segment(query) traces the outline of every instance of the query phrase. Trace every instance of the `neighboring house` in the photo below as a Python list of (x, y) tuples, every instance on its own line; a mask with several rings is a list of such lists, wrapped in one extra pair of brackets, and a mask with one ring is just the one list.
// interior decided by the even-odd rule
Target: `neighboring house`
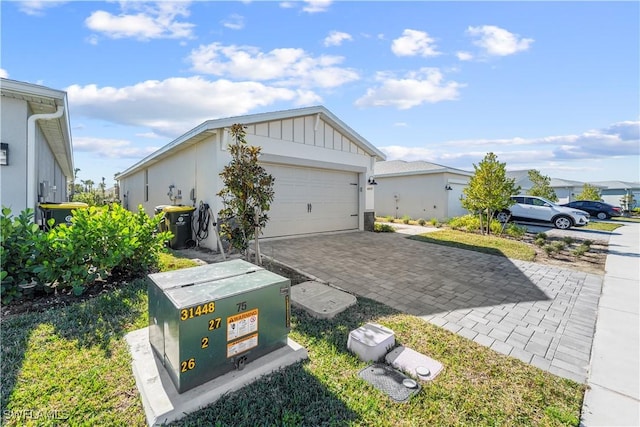
[[(576, 200), (576, 196), (583, 192), (584, 182), (569, 180), (554, 178), (550, 177), (550, 186), (555, 192), (558, 199), (557, 203), (560, 204), (567, 203)], [(533, 185), (528, 176), (528, 170), (517, 170), (515, 171), (507, 171), (506, 176), (509, 178), (515, 179), (515, 185), (521, 187), (520, 194), (527, 194), (528, 191)], [(591, 184), (597, 187), (602, 191), (602, 186), (595, 184)]]
[[(373, 227), (374, 208), (373, 187), (366, 183), (372, 175), (375, 161), (385, 159), (384, 154), (349, 127), (322, 105), (304, 108), (206, 121), (168, 144), (118, 175), (121, 202), (129, 209), (134, 210), (141, 204), (147, 213), (153, 213), (155, 206), (166, 204), (180, 204), (198, 206), (201, 201), (209, 205), (216, 218), (222, 204), (217, 194), (224, 186), (219, 174), (231, 159), (227, 148), (233, 141), (229, 128), (236, 123), (245, 125), (247, 144), (262, 147), (260, 163), (275, 179), (275, 196), (268, 214), (270, 219), (264, 231), (263, 237), (288, 236), (331, 231), (365, 229), (365, 216), (369, 227)], [(217, 248), (212, 234), (200, 245), (211, 248)], [(170, 200), (168, 192), (181, 195), (181, 199)]]
[[(609, 181), (592, 182), (591, 185), (597, 185), (601, 190), (601, 200), (615, 206), (620, 206), (622, 205), (621, 201), (624, 195), (629, 194), (633, 194), (637, 206), (640, 205), (640, 182)], [(634, 206), (629, 207), (633, 208)]]
[(377, 216), (391, 216), (397, 218), (401, 218), (406, 215), (414, 219), (428, 219), (436, 218), (440, 221), (469, 213), (461, 206), (462, 191), (474, 173), (424, 161), (418, 161), (408, 162), (400, 160), (389, 161), (377, 162), (375, 166), (376, 195), (375, 200), (375, 211)]
[(1, 114), (1, 139), (2, 159), (0, 169), (1, 205), (11, 208), (13, 214), (18, 214), (27, 207), (36, 210), (36, 221), (40, 222), (39, 202), (63, 202), (68, 201), (67, 187), (73, 176), (73, 156), (68, 107), (66, 92), (28, 83), (2, 78), (0, 82), (1, 98), (0, 108)]
[[(615, 206), (620, 206), (623, 195), (630, 193), (634, 195), (636, 203), (640, 203), (640, 182), (610, 181), (600, 181), (598, 182), (589, 182), (589, 184), (597, 188), (600, 192), (602, 201)], [(585, 182), (551, 178), (550, 181), (550, 186), (555, 190), (559, 204), (567, 203), (576, 200), (576, 198), (584, 189)], [(528, 177), (528, 170), (507, 171), (507, 177), (515, 179), (515, 184), (521, 187), (521, 193), (526, 194), (533, 184)]]

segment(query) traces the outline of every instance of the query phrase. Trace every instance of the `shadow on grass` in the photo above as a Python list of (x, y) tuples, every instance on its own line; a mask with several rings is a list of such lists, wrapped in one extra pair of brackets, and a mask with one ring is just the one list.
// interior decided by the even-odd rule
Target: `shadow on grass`
[[(136, 320), (140, 318), (146, 309), (146, 284), (144, 280), (136, 280), (119, 288), (91, 299), (38, 313), (30, 313), (3, 320), (0, 325), (0, 341), (2, 345), (0, 349), (0, 369), (2, 373), (0, 409), (4, 411), (18, 379), (33, 331), (43, 324), (52, 325), (56, 337), (75, 342), (79, 349), (97, 347), (103, 351), (105, 358), (111, 357), (112, 341), (122, 338), (132, 327)], [(60, 355), (53, 355), (51, 369), (55, 369), (55, 358)], [(51, 342), (57, 338), (51, 336)]]
[(305, 362), (300, 362), (265, 376), (237, 391), (225, 395), (213, 404), (169, 425), (174, 426), (225, 426), (252, 427), (257, 425), (266, 426), (311, 426), (346, 425), (358, 421), (359, 415), (348, 408), (339, 397), (330, 391), (315, 377), (305, 370)]

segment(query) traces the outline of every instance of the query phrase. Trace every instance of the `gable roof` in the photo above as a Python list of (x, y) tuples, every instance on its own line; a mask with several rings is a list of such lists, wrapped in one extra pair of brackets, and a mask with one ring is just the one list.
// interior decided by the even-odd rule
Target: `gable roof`
[(38, 85), (4, 78), (0, 78), (0, 91), (2, 97), (17, 99), (26, 102), (31, 114), (55, 113), (60, 105), (65, 108), (61, 118), (55, 119), (38, 121), (38, 125), (42, 131), (57, 161), (66, 177), (73, 177), (73, 151), (70, 127), (68, 105), (66, 92)]
[(277, 111), (209, 120), (192, 129), (130, 167), (118, 175), (117, 179), (123, 178), (170, 155), (176, 151), (199, 142), (216, 133), (217, 130), (230, 127), (234, 124), (240, 123), (244, 125), (249, 125), (271, 121), (307, 116), (316, 114), (330, 124), (340, 129), (352, 140), (362, 148), (366, 153), (379, 159), (384, 160), (387, 156), (336, 116), (323, 106), (312, 106), (302, 108)]
[(604, 188), (609, 189), (640, 189), (640, 182), (613, 181), (600, 181), (591, 184)]
[(474, 174), (471, 172), (453, 168), (425, 161), (413, 161), (409, 162), (402, 160), (395, 160), (391, 161), (386, 161), (376, 162), (374, 170), (374, 175), (376, 178), (381, 177), (416, 175), (429, 174), (447, 172), (470, 176)]

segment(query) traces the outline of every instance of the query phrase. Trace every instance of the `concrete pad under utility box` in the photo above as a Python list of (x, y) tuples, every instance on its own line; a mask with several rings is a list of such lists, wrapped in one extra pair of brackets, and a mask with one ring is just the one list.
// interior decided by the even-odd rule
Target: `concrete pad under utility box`
[(148, 425), (152, 427), (166, 424), (179, 419), (211, 404), (227, 393), (237, 390), (257, 380), (262, 376), (308, 358), (307, 350), (289, 338), (288, 344), (244, 365), (244, 369), (229, 372), (180, 394), (173, 383), (162, 363), (155, 355), (149, 342), (149, 334), (148, 327), (131, 332), (125, 336), (132, 356), (132, 367), (137, 386), (140, 393)]
[(355, 305), (357, 301), (356, 297), (348, 293), (316, 281), (307, 281), (291, 287), (291, 300), (293, 305), (301, 308), (308, 312), (311, 316), (321, 319), (331, 319), (351, 306)]
[(414, 378), (423, 381), (431, 381), (442, 371), (443, 365), (439, 362), (429, 357), (409, 348), (403, 346), (399, 346), (391, 351), (386, 355), (385, 360), (388, 364)]

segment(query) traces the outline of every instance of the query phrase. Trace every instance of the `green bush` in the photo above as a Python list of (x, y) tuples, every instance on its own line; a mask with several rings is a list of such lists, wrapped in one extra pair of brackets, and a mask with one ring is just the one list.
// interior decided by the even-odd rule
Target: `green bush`
[(544, 238), (536, 237), (534, 241), (534, 244), (540, 247), (544, 246), (546, 244), (546, 240)]
[(44, 232), (33, 222), (33, 211), (24, 211), (16, 218), (12, 218), (10, 209), (2, 208), (2, 237), (2, 303), (6, 304), (21, 296), (20, 285), (35, 281), (39, 289), (50, 290), (71, 290), (77, 295), (81, 294), (98, 279), (116, 278), (125, 279), (136, 277), (157, 267), (159, 254), (172, 234), (168, 232), (158, 233), (158, 224), (163, 219), (161, 215), (150, 218), (140, 205), (137, 213), (129, 212), (117, 204), (102, 208), (91, 207), (74, 211), (70, 227), (63, 223), (53, 227), (54, 220), (49, 221), (50, 229)]
[(388, 224), (375, 223), (374, 226), (374, 232), (395, 232), (395, 229), (391, 226)]
[(451, 228), (466, 231), (476, 231), (480, 229), (480, 222), (478, 217), (474, 215), (468, 214), (463, 216), (453, 218), (449, 221), (449, 225)]
[(385, 220), (388, 222), (393, 222), (394, 219), (393, 216), (389, 215), (385, 217)]
[(418, 221), (418, 224), (421, 226), (425, 226), (426, 222), (427, 221), (422, 218), (421, 217)]
[(571, 245), (575, 240), (574, 238), (569, 236), (566, 236), (562, 238), (562, 241), (568, 245)]
[(580, 245), (572, 251), (573, 255), (577, 257), (579, 257), (583, 255), (590, 250), (590, 246), (583, 243)]
[(513, 237), (514, 238), (520, 239), (526, 234), (527, 228), (513, 223), (509, 223), (506, 227), (505, 229), (505, 233), (509, 236)]
[(409, 224), (410, 220), (411, 222), (411, 217), (408, 215), (404, 215), (402, 218), (402, 222), (405, 224)]
[(430, 224), (435, 227), (436, 227), (440, 224), (439, 223), (438, 219), (434, 217), (430, 219)]
[(536, 234), (535, 238), (537, 239), (546, 240), (548, 238), (547, 234), (543, 232), (540, 232)]
[(41, 263), (43, 243), (46, 237), (37, 224), (33, 224), (34, 211), (30, 209), (21, 212), (19, 216), (13, 217), (10, 209), (3, 207), (0, 219), (0, 257), (2, 264), (0, 272), (0, 298), (3, 303), (8, 303), (21, 296), (20, 285), (28, 284), (38, 279), (35, 270)]

